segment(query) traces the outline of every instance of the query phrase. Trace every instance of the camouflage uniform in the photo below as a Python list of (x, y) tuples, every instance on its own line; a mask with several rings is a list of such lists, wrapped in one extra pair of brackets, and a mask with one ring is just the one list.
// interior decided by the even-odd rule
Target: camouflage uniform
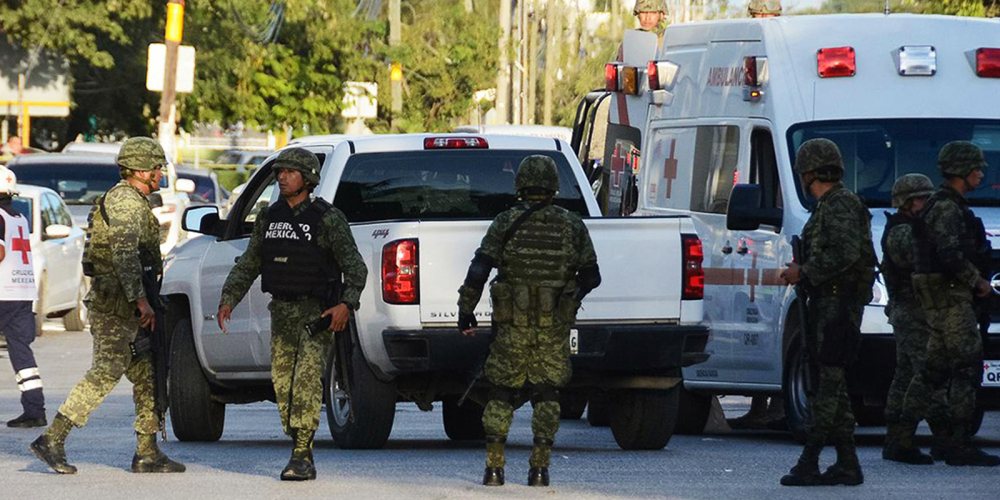
[[(933, 459), (921, 453), (912, 443), (917, 424), (928, 410), (928, 404), (932, 402), (927, 417), (930, 422), (939, 422), (945, 415), (945, 402), (937, 399), (931, 402), (922, 374), (930, 331), (924, 311), (917, 300), (913, 288), (911, 275), (916, 265), (916, 242), (913, 225), (915, 220), (909, 203), (912, 199), (929, 197), (934, 189), (930, 179), (920, 174), (908, 174), (899, 178), (894, 185), (892, 206), (899, 209), (895, 214), (887, 214), (887, 223), (882, 239), (883, 260), (881, 268), (888, 295), (886, 313), (892, 326), (896, 343), (896, 370), (888, 393), (885, 411), (887, 428), (883, 459), (920, 464), (932, 463)], [(910, 416), (903, 422), (903, 414)]]
[[(833, 142), (823, 139), (814, 139), (803, 144), (797, 154), (795, 168), (800, 175), (817, 172), (817, 181), (836, 182), (819, 200), (802, 233), (806, 256), (799, 275), (809, 292), (810, 343), (813, 354), (819, 352), (813, 361), (819, 363), (819, 378), (815, 394), (809, 400), (806, 444), (798, 463), (789, 476), (782, 478), (782, 484), (859, 484), (863, 481), (853, 439), (855, 422), (847, 392), (845, 369), (855, 360), (860, 339), (860, 324), (864, 306), (870, 301), (876, 260), (871, 238), (870, 214), (858, 197), (838, 181), (844, 174), (839, 150)], [(818, 457), (826, 443), (833, 443), (837, 451), (837, 461), (821, 478), (818, 473)], [(806, 479), (805, 483), (785, 483), (788, 477)], [(844, 481), (845, 472), (853, 475), (851, 480)]]
[[(92, 413), (104, 400), (124, 375), (132, 382), (136, 416), (134, 427), (140, 441), (132, 467), (133, 472), (182, 472), (184, 467), (169, 460), (156, 448), (155, 433), (160, 429), (159, 420), (154, 410), (154, 384), (152, 360), (149, 354), (133, 358), (130, 347), (141, 328), (136, 300), (156, 301), (159, 297), (146, 297), (142, 282), (144, 267), (157, 276), (163, 272), (159, 246), (159, 226), (146, 195), (124, 179), (95, 202), (88, 218), (90, 230), (83, 257), (84, 271), (92, 277), (91, 288), (84, 300), (89, 310), (94, 349), (92, 366), (63, 403), (52, 427), (43, 436), (62, 442), (69, 431), (65, 421), (77, 427), (84, 426)], [(123, 145), (116, 161), (127, 179), (131, 171), (148, 171), (160, 168), (167, 163), (164, 153), (158, 142), (148, 138), (131, 138)], [(155, 464), (156, 470), (146, 470)]]
[[(976, 315), (973, 309), (973, 291), (982, 278), (974, 262), (987, 241), (982, 222), (970, 209), (963, 194), (957, 191), (946, 182), (928, 201), (919, 217), (916, 269), (913, 276), (914, 288), (931, 328), (923, 374), (934, 398), (949, 401), (948, 423), (935, 436), (946, 449), (946, 462), (951, 465), (1000, 465), (996, 456), (987, 455), (971, 444), (970, 425), (975, 406), (983, 353), (983, 347)], [(947, 179), (965, 179), (975, 170), (987, 167), (981, 151), (969, 142), (952, 142), (943, 148), (939, 156), (939, 167)], [(913, 419), (916, 415), (905, 415), (904, 418)]]
[[(491, 268), (498, 267), (498, 274), (490, 289), (493, 308), (492, 319), (496, 334), (484, 370), (486, 377), (494, 386), (484, 412), (483, 422), (487, 437), (487, 468), (502, 468), (505, 462), (503, 447), (516, 407), (524, 402), (519, 390), (529, 386), (534, 412), (532, 426), (535, 444), (530, 461), (532, 469), (544, 469), (547, 485), (547, 470), (552, 443), (559, 426), (558, 388), (566, 384), (571, 378), (569, 332), (583, 296), (600, 282), (596, 253), (586, 227), (578, 216), (551, 204), (551, 197), (559, 186), (554, 162), (547, 156), (535, 155), (522, 160), (514, 185), (525, 200), (495, 218), (482, 241), (464, 284), (459, 290), (460, 328), (464, 328), (461, 318), (470, 318), (481, 297), (483, 287)], [(506, 234), (514, 222), (534, 206), (536, 210), (510, 235)], [(524, 194), (537, 187), (545, 187), (546, 195)]]
[[(636, 0), (632, 15), (637, 16), (643, 12), (662, 12), (664, 17), (652, 30), (647, 30), (641, 27), (637, 29), (640, 31), (648, 31), (657, 35), (657, 52), (663, 44), (664, 33), (668, 23), (666, 17), (668, 13), (668, 9), (665, 0)], [(623, 49), (623, 45), (620, 43), (617, 51), (616, 61), (620, 62), (624, 62)]]
[(747, 10), (748, 14), (751, 18), (762, 17), (780, 16), (782, 13), (782, 6), (780, 0), (751, 0), (747, 6)]
[[(269, 307), (271, 318), (271, 359), (272, 379), (284, 433), (296, 440), (296, 447), (311, 464), (312, 437), (318, 427), (323, 391), (322, 378), (333, 333), (328, 329), (311, 336), (304, 327), (316, 321), (325, 310), (335, 305), (315, 296), (289, 297), (272, 297)], [(315, 231), (317, 246), (335, 261), (342, 275), (342, 285), (338, 303), (344, 303), (352, 310), (357, 310), (368, 272), (343, 212), (326, 204), (326, 208)], [(237, 306), (261, 272), (263, 243), (270, 224), (269, 211), (262, 211), (255, 222), (246, 250), (229, 274), (222, 291), (220, 305)], [(273, 167), (301, 170), (305, 181), (314, 186), (318, 184), (319, 163), (314, 154), (302, 149), (291, 147), (280, 154)], [(308, 199), (290, 209), (296, 217), (303, 215), (317, 201)], [(288, 203), (282, 197), (272, 208)]]

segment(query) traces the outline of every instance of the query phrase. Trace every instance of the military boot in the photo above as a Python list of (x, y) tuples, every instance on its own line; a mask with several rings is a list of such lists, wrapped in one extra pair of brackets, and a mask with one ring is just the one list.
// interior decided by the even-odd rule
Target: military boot
[(501, 486), (505, 484), (505, 475), (504, 471), (505, 461), (505, 446), (506, 438), (498, 436), (486, 436), (486, 467), (484, 471), (483, 486)]
[(55, 471), (61, 474), (74, 474), (78, 471), (76, 467), (67, 463), (64, 447), (65, 441), (73, 426), (70, 420), (59, 412), (50, 427), (38, 438), (30, 444), (30, 449), (36, 457), (44, 462)]
[(886, 432), (882, 454), (882, 458), (886, 460), (892, 460), (890, 457), (892, 452), (898, 445), (899, 437), (901, 429), (901, 424), (898, 422), (887, 421), (886, 426)]
[(547, 487), (550, 483), (548, 467), (531, 467), (528, 474), (527, 485), (534, 487)]
[(887, 433), (887, 444), (883, 451), (883, 459), (893, 461), (910, 464), (921, 465), (930, 465), (934, 463), (932, 456), (922, 453), (919, 448), (913, 445), (913, 438), (915, 434), (917, 425), (915, 424), (895, 424), (895, 430), (896, 434), (894, 442), (888, 443), (888, 430)]
[(946, 459), (947, 451), (951, 446), (952, 434), (950, 426), (942, 422), (933, 421), (928, 421), (928, 425), (932, 433), (932, 445), (930, 451), (931, 457), (936, 461), (943, 461)]
[(134, 473), (179, 473), (187, 471), (185, 465), (170, 459), (157, 447), (155, 434), (137, 434), (137, 449), (132, 460), (130, 469)]
[(547, 438), (535, 437), (533, 441), (533, 447), (532, 454), (529, 461), (530, 466), (527, 484), (530, 486), (549, 486), (550, 483), (549, 478), (548, 467), (550, 463), (551, 450), (553, 445), (553, 440)]
[(316, 471), (313, 458), (312, 450), (315, 431), (299, 429), (293, 431), (293, 437), (295, 442), (291, 457), (288, 463), (281, 473), (280, 478), (284, 481), (295, 481), (314, 480), (316, 477)]
[(945, 461), (947, 465), (954, 466), (987, 466), (991, 467), (1000, 465), (1000, 457), (986, 453), (972, 443), (971, 436), (965, 423), (953, 425), (952, 447), (947, 450)]
[(843, 485), (854, 486), (862, 484), (864, 480), (853, 439), (850, 439), (848, 442), (836, 445), (837, 457), (836, 462), (827, 469), (821, 476), (822, 484), (829, 485)]
[(11, 420), (7, 421), (6, 426), (12, 428), (26, 428), (43, 427), (47, 425), (48, 423), (44, 415), (35, 417), (29, 416), (26, 412), (18, 417)]
[(786, 486), (813, 486), (822, 485), (818, 464), (820, 454), (822, 447), (820, 446), (807, 444), (804, 448), (802, 453), (796, 465), (791, 469), (789, 473), (781, 478), (780, 484)]

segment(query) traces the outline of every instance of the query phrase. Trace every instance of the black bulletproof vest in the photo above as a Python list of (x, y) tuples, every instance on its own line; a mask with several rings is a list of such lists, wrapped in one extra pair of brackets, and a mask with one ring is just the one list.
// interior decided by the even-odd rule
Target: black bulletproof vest
[(930, 197), (914, 223), (914, 231), (917, 241), (917, 254), (916, 273), (940, 273), (945, 274), (949, 272), (938, 257), (936, 247), (929, 234), (924, 222), (924, 218), (939, 201), (950, 199), (958, 204), (962, 211), (965, 230), (959, 237), (963, 255), (982, 272), (986, 272), (990, 266), (990, 246), (986, 236), (982, 220), (974, 214), (963, 197), (951, 190), (942, 188), (938, 190)]
[(888, 235), (893, 228), (900, 225), (912, 225), (914, 218), (898, 213), (892, 214), (885, 212), (887, 220), (881, 240), (881, 244), (883, 259), (881, 265), (881, 271), (890, 297), (912, 297), (912, 275), (913, 269), (906, 265), (902, 266), (891, 258), (887, 247)]
[(332, 289), (337, 288), (341, 275), (340, 270), (332, 256), (318, 245), (319, 226), (323, 216), (332, 206), (324, 200), (316, 198), (307, 209), (297, 216), (284, 200), (275, 203), (266, 211), (268, 223), (261, 246), (261, 264), (262, 290), (275, 296), (284, 297), (311, 296), (325, 300)]

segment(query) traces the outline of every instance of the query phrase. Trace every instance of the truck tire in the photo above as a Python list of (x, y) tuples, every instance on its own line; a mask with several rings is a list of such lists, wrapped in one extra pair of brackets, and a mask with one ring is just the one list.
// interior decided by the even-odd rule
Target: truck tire
[[(377, 380), (353, 337), (353, 322), (348, 331), (337, 334), (336, 348), (329, 357), (324, 397), (330, 431), (337, 446), (342, 449), (378, 449), (384, 447), (389, 437), (393, 424), (397, 397), (395, 384)], [(346, 373), (347, 381), (343, 380)], [(346, 366), (340, 365), (346, 361)]]
[(63, 323), (66, 331), (76, 332), (83, 331), (86, 326), (88, 318), (87, 306), (82, 302), (88, 291), (86, 283), (86, 278), (80, 282), (76, 307), (66, 314), (63, 318)]
[(709, 395), (690, 392), (682, 386), (678, 387), (679, 395), (679, 405), (678, 418), (674, 433), (676, 434), (683, 435), (700, 435), (703, 433), (711, 412), (713, 395)]
[(170, 419), (173, 432), (180, 441), (217, 442), (223, 434), (225, 419), (225, 405), (212, 399), (211, 387), (200, 365), (195, 348), (191, 324), (187, 317), (182, 317), (176, 323), (173, 330), (171, 343), (168, 385)]
[(456, 441), (471, 440), (482, 440), (486, 437), (482, 421), (484, 407), (467, 399), (462, 406), (458, 406), (456, 397), (450, 397), (443, 400), (442, 405), (443, 422), (446, 435), (452, 440)]
[(578, 420), (582, 417), (587, 405), (587, 399), (585, 394), (577, 392), (560, 392), (560, 420)]
[(596, 427), (606, 427), (610, 425), (610, 406), (607, 392), (603, 390), (598, 389), (591, 392), (588, 399), (587, 412), (587, 420), (590, 425)]
[(675, 387), (667, 390), (622, 390), (614, 392), (610, 412), (610, 426), (614, 437), (620, 448), (627, 450), (660, 450), (666, 446), (674, 432), (678, 417), (680, 391)]
[(803, 356), (803, 349), (800, 337), (796, 334), (792, 339), (786, 353), (783, 369), (783, 388), (785, 407), (785, 413), (787, 425), (795, 440), (804, 444), (806, 437), (806, 423), (808, 412), (808, 401), (805, 388), (806, 365)]

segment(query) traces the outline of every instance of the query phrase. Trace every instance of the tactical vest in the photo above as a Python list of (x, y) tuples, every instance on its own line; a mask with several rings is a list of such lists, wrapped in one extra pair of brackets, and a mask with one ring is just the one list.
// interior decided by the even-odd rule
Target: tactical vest
[(915, 300), (912, 282), (913, 268), (907, 263), (896, 262), (891, 256), (888, 247), (888, 237), (893, 228), (902, 225), (913, 225), (914, 218), (900, 213), (891, 214), (886, 211), (887, 222), (881, 240), (883, 260), (881, 264), (881, 270), (890, 300)]
[[(117, 189), (125, 189), (127, 185), (119, 184), (110, 189), (104, 194), (95, 199), (95, 203), (88, 215), (88, 226), (82, 259), (82, 267), (84, 275), (90, 277), (95, 277), (99, 272), (95, 267), (91, 240), (97, 231), (107, 231), (110, 225), (110, 221), (105, 204), (106, 197)], [(144, 280), (158, 281), (162, 270), (162, 260), (157, 241), (155, 245), (151, 242), (139, 242), (139, 257)], [(95, 216), (99, 216), (103, 224), (99, 225), (95, 223)], [(157, 232), (160, 228), (154, 217), (150, 223), (157, 224)], [(104, 274), (110, 273), (110, 269), (106, 269)]]
[(323, 216), (333, 207), (324, 200), (316, 198), (304, 212), (296, 216), (291, 207), (283, 200), (272, 205), (266, 212), (267, 224), (260, 250), (260, 269), (263, 291), (277, 298), (297, 299), (309, 296), (327, 301), (332, 289), (339, 288), (341, 272), (330, 252), (320, 248), (318, 241), (319, 229)]
[(914, 232), (917, 242), (917, 259), (915, 273), (924, 274), (950, 274), (949, 270), (943, 265), (938, 257), (936, 245), (926, 227), (925, 220), (927, 216), (938, 202), (949, 199), (957, 204), (962, 212), (965, 231), (958, 237), (963, 255), (979, 269), (982, 274), (988, 273), (990, 267), (991, 251), (982, 220), (972, 212), (965, 199), (950, 189), (939, 189), (930, 197), (914, 223)]
[[(857, 261), (839, 277), (831, 279), (821, 284), (810, 284), (815, 287), (810, 289), (810, 296), (850, 296), (855, 297), (861, 302), (866, 304), (872, 299), (872, 289), (875, 279), (875, 268), (878, 263), (871, 237), (871, 230), (870, 225), (871, 215), (864, 207), (860, 200), (856, 200), (861, 211), (859, 219), (865, 226), (862, 232), (866, 237), (860, 248), (860, 255)], [(803, 262), (808, 262), (812, 256), (808, 255), (808, 251), (814, 238), (831, 236), (817, 234), (818, 230), (814, 221), (815, 214), (819, 212), (822, 203), (827, 203), (837, 196), (856, 196), (841, 185), (837, 190), (829, 193), (817, 206), (812, 217), (807, 222), (802, 231), (803, 246), (806, 250)]]

